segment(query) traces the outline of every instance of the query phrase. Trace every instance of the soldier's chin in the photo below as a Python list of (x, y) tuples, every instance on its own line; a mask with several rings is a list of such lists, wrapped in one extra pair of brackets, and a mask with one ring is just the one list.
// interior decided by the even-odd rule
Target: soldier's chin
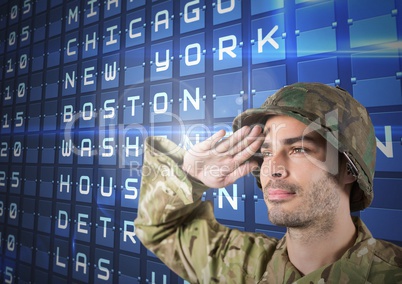
[(281, 212), (274, 212), (270, 214), (268, 214), (268, 218), (271, 223), (277, 226), (292, 228), (301, 228), (305, 227), (309, 225), (309, 221), (307, 220), (303, 220), (299, 218), (293, 214), (289, 214)]

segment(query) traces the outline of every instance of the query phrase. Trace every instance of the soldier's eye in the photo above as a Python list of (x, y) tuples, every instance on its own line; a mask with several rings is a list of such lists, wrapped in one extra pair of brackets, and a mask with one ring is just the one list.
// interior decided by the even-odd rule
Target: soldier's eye
[(273, 155), (273, 153), (269, 151), (262, 151), (261, 153), (263, 154), (261, 155), (265, 158), (274, 156)]

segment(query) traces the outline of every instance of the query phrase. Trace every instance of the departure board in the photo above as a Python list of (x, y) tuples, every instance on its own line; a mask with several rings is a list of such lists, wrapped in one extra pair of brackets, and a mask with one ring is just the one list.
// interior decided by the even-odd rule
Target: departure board
[[(320, 82), (346, 89), (369, 110), (374, 124), (377, 140), (377, 164), (374, 186), (375, 198), (372, 206), (358, 213), (375, 236), (402, 245), (402, 9), (401, 0), (175, 0), (69, 0), (0, 0), (0, 283), (186, 283), (143, 247), (135, 234), (134, 220), (137, 212), (143, 164), (143, 140), (150, 135), (167, 137), (186, 149), (224, 128), (230, 136), (232, 119), (246, 109), (260, 106), (265, 99), (283, 86), (297, 82)], [(248, 175), (226, 188), (210, 189), (202, 198), (211, 201), (218, 221), (231, 227), (281, 238), (286, 230), (268, 222), (265, 203), (253, 177)]]

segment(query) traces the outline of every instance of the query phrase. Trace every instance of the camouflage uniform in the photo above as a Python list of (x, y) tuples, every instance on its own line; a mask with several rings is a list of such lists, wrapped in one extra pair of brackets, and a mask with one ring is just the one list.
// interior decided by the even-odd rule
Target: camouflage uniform
[(337, 262), (321, 268), (303, 277), (288, 259), (285, 237), (280, 240), (260, 234), (230, 229), (218, 223), (214, 217), (212, 205), (208, 202), (201, 202), (202, 193), (208, 189), (203, 185), (187, 177), (180, 167), (185, 152), (167, 138), (149, 137), (146, 141), (138, 217), (135, 221), (136, 234), (143, 244), (154, 253), (177, 274), (191, 283), (384, 283), (402, 283), (402, 249), (390, 243), (374, 239), (369, 231), (360, 219), (355, 220), (358, 232), (356, 243)]
[[(360, 219), (354, 219), (358, 234), (355, 244), (338, 260), (307, 275), (301, 275), (288, 259), (285, 237), (280, 240), (259, 234), (230, 229), (216, 222), (210, 202), (201, 202), (202, 193), (208, 190), (205, 186), (187, 176), (180, 168), (185, 151), (167, 139), (150, 137), (145, 140), (145, 149), (138, 215), (135, 221), (136, 234), (143, 244), (152, 251), (169, 267), (183, 278), (193, 283), (402, 283), (402, 248), (387, 242), (374, 239), (369, 231)], [(373, 126), (366, 110), (344, 90), (315, 83), (298, 83), (281, 89), (267, 100), (260, 108), (247, 110), (234, 119), (233, 126), (234, 131), (245, 125), (264, 124), (269, 115), (287, 115), (299, 120), (312, 128), (347, 157), (350, 169), (356, 180), (351, 192), (350, 203), (351, 211), (361, 210), (369, 206), (373, 198), (373, 184), (376, 144)], [(254, 174), (260, 187), (259, 174), (257, 170)]]

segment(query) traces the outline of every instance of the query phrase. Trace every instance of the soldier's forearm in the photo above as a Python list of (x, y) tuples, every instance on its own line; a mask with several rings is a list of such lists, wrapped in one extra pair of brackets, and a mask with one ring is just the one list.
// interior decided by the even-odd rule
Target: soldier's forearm
[(141, 183), (138, 215), (135, 221), (137, 236), (143, 238), (142, 242), (153, 242), (155, 238), (161, 239), (174, 232), (175, 228), (179, 226), (182, 222), (199, 204), (202, 194), (207, 188), (203, 185), (188, 178), (186, 174), (179, 166), (182, 160), (184, 154), (184, 150), (178, 147), (172, 142), (166, 139), (158, 138), (147, 138), (145, 147), (143, 171)]

